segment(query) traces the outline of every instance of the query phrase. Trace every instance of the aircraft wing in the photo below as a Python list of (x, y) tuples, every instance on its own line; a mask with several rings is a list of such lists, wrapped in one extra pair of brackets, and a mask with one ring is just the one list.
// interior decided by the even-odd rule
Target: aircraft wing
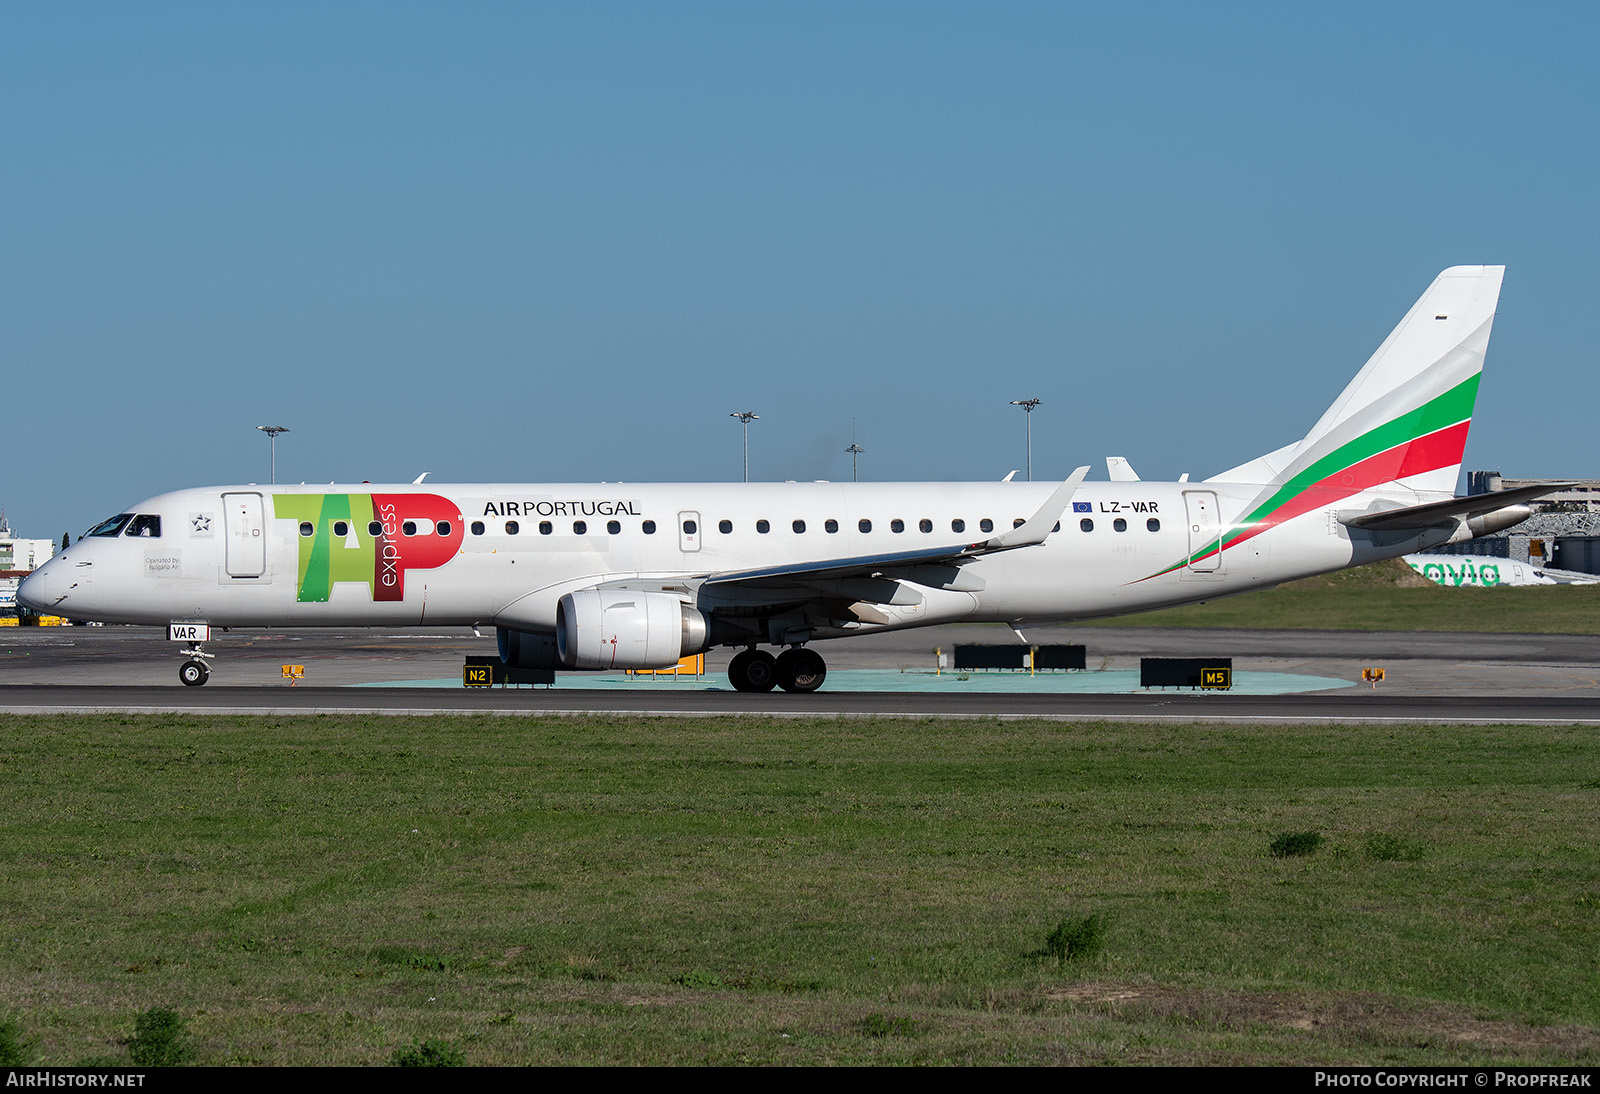
[(1525, 502), (1574, 485), (1570, 483), (1557, 483), (1455, 498), (1434, 503), (1340, 514), (1338, 519), (1346, 526), (1378, 531), (1421, 529), (1450, 524), (1459, 519), (1479, 516)]
[(879, 573), (935, 564), (958, 564), (987, 554), (1041, 544), (1051, 534), (1090, 468), (1084, 466), (1076, 469), (1050, 496), (1035, 514), (1022, 524), (1002, 534), (980, 541), (943, 545), (915, 550), (818, 560), (743, 570), (718, 572), (706, 576), (701, 587), (791, 585), (800, 582), (874, 576)]

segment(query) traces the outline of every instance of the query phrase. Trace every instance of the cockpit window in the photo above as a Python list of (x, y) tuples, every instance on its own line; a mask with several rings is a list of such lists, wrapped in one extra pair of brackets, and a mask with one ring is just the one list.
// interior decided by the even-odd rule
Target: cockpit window
[(97, 525), (88, 532), (87, 536), (114, 537), (120, 534), (125, 526), (133, 519), (133, 513), (124, 513), (108, 519)]
[(133, 521), (129, 524), (125, 534), (131, 537), (159, 538), (161, 534), (161, 520), (160, 515), (142, 514), (134, 517)]

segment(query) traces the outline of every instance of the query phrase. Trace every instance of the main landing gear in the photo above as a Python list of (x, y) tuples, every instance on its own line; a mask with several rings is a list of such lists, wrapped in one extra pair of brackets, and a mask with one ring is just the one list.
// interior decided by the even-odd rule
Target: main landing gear
[(209, 667), (204, 659), (216, 656), (202, 651), (199, 642), (188, 642), (185, 646), (185, 654), (187, 658), (180, 667), (179, 674), (180, 681), (187, 686), (200, 686), (205, 684), (209, 677)]
[(811, 649), (795, 647), (784, 651), (775, 658), (764, 651), (752, 648), (741, 651), (730, 662), (728, 672), (735, 689), (744, 692), (768, 692), (775, 686), (792, 693), (810, 693), (819, 689), (826, 678), (826, 666), (822, 657)]

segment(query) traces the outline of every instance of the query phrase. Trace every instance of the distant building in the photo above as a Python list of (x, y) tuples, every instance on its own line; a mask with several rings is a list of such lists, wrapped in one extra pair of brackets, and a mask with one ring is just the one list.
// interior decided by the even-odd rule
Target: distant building
[(14, 624), (18, 612), (17, 591), (22, 577), (53, 557), (57, 545), (51, 540), (20, 539), (14, 536), (5, 518), (4, 510), (0, 508), (0, 618), (10, 618)]
[(6, 520), (4, 510), (0, 508), (0, 571), (31, 571), (50, 559), (55, 553), (56, 543), (51, 540), (20, 539), (14, 536)]
[(1490, 555), (1588, 573), (1600, 573), (1600, 480), (1576, 479), (1530, 479), (1508, 478), (1498, 471), (1469, 471), (1466, 478), (1469, 495), (1487, 494), (1524, 487), (1564, 484), (1544, 497), (1528, 503), (1534, 514), (1521, 524), (1487, 537), (1431, 549), (1436, 553)]
[(1570, 484), (1528, 504), (1537, 512), (1600, 512), (1600, 480), (1562, 479), (1528, 479), (1506, 478), (1498, 471), (1472, 471), (1467, 474), (1468, 494), (1475, 495), (1543, 485)]

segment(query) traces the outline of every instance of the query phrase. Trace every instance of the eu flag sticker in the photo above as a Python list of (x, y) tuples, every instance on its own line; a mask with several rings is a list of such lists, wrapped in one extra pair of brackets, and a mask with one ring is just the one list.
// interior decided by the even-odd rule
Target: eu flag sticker
[(1085, 502), (1073, 502), (1073, 511), (1079, 513), (1087, 513), (1092, 511), (1092, 507), (1091, 503)]

